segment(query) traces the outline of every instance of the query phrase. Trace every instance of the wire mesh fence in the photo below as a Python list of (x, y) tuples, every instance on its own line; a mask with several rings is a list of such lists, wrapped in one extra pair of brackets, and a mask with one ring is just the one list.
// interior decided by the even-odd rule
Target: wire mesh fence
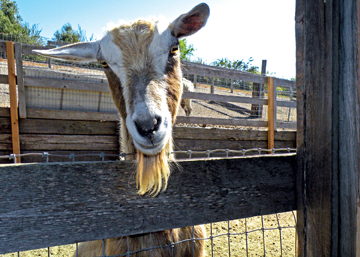
[[(55, 79), (60, 82), (64, 80), (82, 82), (84, 86), (77, 86), (71, 87), (65, 86), (50, 86), (51, 81), (43, 81), (41, 87), (34, 86), (35, 81), (30, 87), (28, 81), (25, 85), (25, 95), (27, 108), (34, 108), (64, 110), (101, 112), (117, 113), (117, 111), (108, 88), (106, 78), (99, 64), (76, 64), (51, 60), (46, 58), (32, 55), (23, 55), (23, 69), (26, 82), (31, 78), (42, 78)], [(267, 121), (267, 105), (240, 102), (220, 101), (193, 99), (191, 117), (203, 117), (233, 120), (244, 120)], [(196, 76), (193, 74), (185, 73), (185, 77), (194, 83), (195, 87), (194, 92), (201, 93), (214, 93), (220, 95), (245, 97), (251, 99), (267, 99), (267, 85), (259, 84), (242, 80), (201, 76)], [(276, 118), (280, 122), (296, 122), (296, 108), (292, 107), (284, 107), (278, 106)], [(281, 102), (296, 102), (296, 94), (292, 88), (283, 87), (277, 87), (277, 100)], [(1, 107), (9, 107), (8, 97), (7, 85), (0, 85)], [(3, 58), (0, 62), (0, 70), (2, 74), (7, 74), (7, 62)], [(86, 83), (94, 83), (92, 88), (86, 89)], [(184, 116), (187, 114), (180, 108), (179, 116)], [(94, 85), (99, 85), (97, 90)]]
[[(196, 76), (193, 74), (185, 74), (185, 78), (196, 84), (195, 92), (212, 93), (223, 95), (234, 95), (251, 98), (266, 99), (268, 98), (267, 85), (239, 80), (235, 80), (223, 78), (216, 78), (201, 76)], [(241, 103), (219, 102), (210, 101), (192, 100), (197, 108), (193, 109), (202, 109), (196, 104), (203, 106), (208, 109), (214, 108), (214, 106), (221, 109), (218, 112), (222, 114), (221, 118), (247, 118), (267, 121), (267, 105), (262, 105)], [(281, 122), (296, 122), (297, 119), (296, 114), (296, 108), (292, 107), (279, 107), (278, 105), (276, 119)], [(276, 87), (276, 100), (284, 102), (296, 102), (296, 92), (295, 88), (285, 87)], [(210, 91), (213, 84), (214, 92)], [(206, 113), (203, 109), (199, 113)]]
[[(204, 158), (221, 157), (219, 158), (238, 157), (251, 156), (255, 155), (270, 154), (293, 153), (296, 152), (296, 148), (291, 148), (281, 148), (267, 149), (257, 148), (237, 150), (225, 149), (218, 149), (199, 151), (188, 150), (184, 151), (179, 150), (170, 153), (181, 159)], [(90, 153), (78, 154), (74, 153), (68, 154), (56, 154), (45, 152), (39, 153), (33, 152), (35, 153), (12, 154), (6, 155), (0, 155), (0, 159), (6, 159), (13, 160), (14, 163), (16, 163), (17, 157), (27, 157), (25, 156), (41, 157), (36, 159), (36, 162), (40, 162), (47, 163), (52, 161), (51, 157), (62, 157), (64, 162), (74, 162), (79, 160), (77, 159), (85, 156), (93, 158), (93, 161), (105, 161), (109, 157), (119, 157), (120, 160), (127, 160), (129, 155), (130, 156), (134, 155), (134, 153), (107, 154), (102, 152), (96, 153)]]
[[(184, 245), (191, 243), (193, 250), (196, 243), (200, 241), (204, 243), (205, 251), (205, 256), (296, 256), (297, 250), (296, 221), (296, 211), (257, 216), (241, 219), (217, 222), (203, 225), (206, 231), (206, 235), (200, 238), (193, 235), (189, 238), (180, 240), (174, 240), (161, 244), (157, 241), (152, 239), (156, 233), (127, 236), (113, 239), (105, 239), (98, 241), (97, 248), (100, 248), (98, 255), (91, 255), (100, 257), (111, 256), (136, 256), (141, 253), (141, 256), (156, 256), (157, 251), (161, 251), (169, 253), (161, 256), (181, 256), (176, 254), (175, 247), (185, 247)], [(201, 151), (174, 151), (177, 155), (182, 154), (188, 158), (203, 158), (241, 156), (269, 154), (292, 153), (297, 149), (289, 148), (267, 149), (255, 148), (242, 150), (220, 149)], [(81, 241), (80, 244), (74, 244), (62, 246), (51, 247), (29, 251), (12, 253), (0, 255), (4, 257), (17, 256), (27, 257), (40, 256), (81, 256)], [(44, 162), (51, 162), (51, 158), (60, 155), (50, 154), (46, 153), (31, 153), (18, 155), (0, 156), (0, 158), (10, 158), (15, 162), (18, 156), (22, 157), (32, 155), (41, 156)], [(106, 161), (107, 154), (101, 153), (96, 154), (90, 153), (89, 156), (93, 156), (93, 161)], [(117, 242), (124, 242), (120, 245), (122, 250), (115, 253), (108, 249), (114, 241)], [(83, 155), (72, 154), (67, 155), (63, 155), (64, 161), (71, 162), (77, 161), (77, 159)], [(149, 244), (145, 246), (141, 246), (136, 245), (134, 240), (140, 236)], [(130, 154), (121, 153), (120, 160), (126, 160)], [(192, 254), (187, 256), (198, 256)]]
[[(99, 240), (100, 250), (101, 254), (92, 256), (104, 257), (113, 256), (139, 256), (135, 254), (143, 253), (143, 256), (156, 256), (156, 251), (170, 252), (170, 254), (161, 256), (175, 256), (173, 249), (176, 247), (180, 247), (189, 242), (195, 247), (195, 242), (202, 240), (205, 246), (205, 256), (216, 256), (220, 257), (225, 256), (296, 256), (297, 248), (296, 223), (296, 211), (281, 213), (259, 216), (236, 220), (218, 222), (204, 225), (206, 232), (206, 237), (202, 238), (197, 238), (193, 237), (187, 240), (177, 241), (171, 241), (163, 245), (157, 245), (155, 240), (152, 242), (153, 233), (145, 234), (140, 235), (148, 238), (148, 246), (140, 249), (130, 243), (132, 238), (136, 237), (136, 235), (113, 239), (119, 241), (121, 238), (125, 243), (122, 247), (122, 254), (111, 255), (107, 255), (107, 239)], [(51, 247), (29, 251), (5, 254), (0, 256), (5, 257), (13, 257), (17, 256), (21, 257), (50, 256), (58, 257), (67, 256), (83, 256), (79, 250), (79, 244), (72, 244), (70, 245)]]
[[(124, 254), (110, 255), (113, 256), (137, 256), (136, 254), (142, 253), (142, 256), (155, 256), (156, 251), (167, 251), (171, 253), (165, 256), (178, 256), (171, 250), (178, 246), (180, 247), (189, 241), (193, 244), (197, 241), (203, 241), (205, 246), (205, 256), (283, 256), (296, 256), (297, 246), (296, 227), (296, 211), (289, 212), (259, 216), (236, 220), (226, 221), (208, 224), (204, 225), (207, 235), (203, 238), (193, 238), (176, 242), (172, 241), (164, 245), (156, 245), (156, 242), (151, 242), (152, 233), (140, 236), (149, 238), (148, 247), (134, 250), (134, 246), (129, 243), (122, 245)], [(60, 257), (61, 256), (83, 256), (79, 254), (79, 244), (70, 244), (72, 245), (59, 246), (40, 249), (30, 251), (13, 253), (1, 255), (3, 257), (17, 256), (21, 257), (48, 256)], [(110, 256), (106, 254), (107, 250), (106, 240), (100, 240), (101, 244), (100, 250), (102, 254), (92, 256), (105, 257)], [(126, 242), (131, 242), (131, 239), (137, 236), (129, 236), (120, 238)]]

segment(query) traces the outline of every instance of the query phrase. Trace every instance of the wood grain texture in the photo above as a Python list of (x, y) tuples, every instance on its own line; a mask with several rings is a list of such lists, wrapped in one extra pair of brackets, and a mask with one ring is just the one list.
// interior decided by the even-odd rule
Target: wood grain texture
[(276, 99), (276, 88), (274, 85), (274, 78), (272, 77), (268, 77), (267, 81), (268, 89), (268, 149), (272, 149), (275, 147), (274, 140), (274, 134), (276, 127)]
[(334, 1), (324, 1), (298, 0), (296, 14), (297, 60), (298, 140), (298, 173), (297, 177), (298, 207), (298, 229), (300, 252), (300, 256), (356, 256), (356, 196), (358, 189), (359, 155), (359, 108), (357, 70), (358, 65), (357, 40), (356, 0)]
[(90, 240), (142, 233), (211, 222), (235, 219), (264, 214), (295, 210), (295, 155), (286, 156), (182, 161), (178, 163), (182, 168), (172, 172), (167, 191), (154, 198), (136, 195), (133, 164), (128, 162), (112, 162), (12, 165), (0, 166), (0, 180), (7, 183), (0, 183), (0, 242), (0, 253), (12, 252)]
[[(65, 89), (82, 90), (89, 91), (106, 92), (110, 93), (110, 90), (107, 83), (105, 79), (103, 83), (94, 83), (85, 81), (77, 80), (65, 79), (67, 80), (61, 79), (47, 78), (29, 77), (25, 77), (24, 81), (24, 85), (28, 87), (39, 87), (56, 88)], [(80, 79), (75, 76), (76, 77), (72, 79)], [(70, 75), (65, 74), (69, 77)]]
[(95, 121), (63, 120), (41, 119), (28, 119), (24, 120), (20, 120), (20, 134), (43, 134), (66, 135), (117, 135), (119, 130), (119, 125), (117, 121)]
[[(6, 41), (6, 49), (8, 69), (8, 81), (9, 85), (10, 105), (11, 128), (12, 148), (14, 154), (20, 154), (20, 150), (19, 127), (18, 104), (17, 92), (15, 71), (14, 48), (14, 43), (10, 41)], [(21, 159), (20, 157), (17, 157), (17, 162), (20, 163)]]
[(20, 43), (16, 43), (15, 46), (15, 53), (16, 69), (17, 73), (16, 79), (18, 87), (19, 108), (18, 110), (19, 112), (19, 118), (24, 119), (22, 118), (26, 118), (26, 101), (24, 83), (23, 63), (22, 60), (22, 44)]
[(241, 126), (264, 127), (267, 127), (267, 121), (260, 121), (245, 119), (228, 119), (214, 118), (194, 117), (178, 116), (176, 119), (176, 123), (184, 123), (203, 124), (220, 125)]
[[(188, 62), (182, 60), (183, 68), (183, 74), (196, 74), (199, 76), (213, 77), (233, 79), (236, 80), (240, 80), (258, 83), (266, 84), (266, 76), (263, 76), (236, 70), (219, 67)], [(286, 80), (284, 79), (274, 78), (274, 83), (276, 86), (283, 87), (295, 88), (296, 86), (295, 81)]]

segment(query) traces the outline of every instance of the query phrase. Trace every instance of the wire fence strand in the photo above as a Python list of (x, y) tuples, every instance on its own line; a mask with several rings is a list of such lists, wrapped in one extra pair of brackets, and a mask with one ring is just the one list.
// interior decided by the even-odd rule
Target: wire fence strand
[[(223, 155), (217, 157), (230, 158), (230, 153), (235, 154), (231, 157), (241, 156), (270, 154), (283, 153), (292, 153), (296, 152), (296, 148), (276, 148), (272, 149), (254, 148), (250, 149), (235, 150), (227, 149), (220, 149), (197, 151), (189, 150), (183, 151), (181, 150), (172, 152), (171, 154), (187, 154), (189, 159), (196, 158), (213, 158), (212, 154), (219, 153)], [(102, 152), (98, 153), (80, 154), (70, 153), (72, 154), (53, 154), (46, 152), (40, 153), (28, 153), (18, 154), (0, 155), (0, 159), (6, 159), (13, 160), (14, 163), (16, 163), (17, 157), (34, 156), (38, 156), (42, 157), (45, 163), (50, 162), (50, 157), (63, 157), (69, 161), (67, 162), (75, 162), (77, 157), (82, 157), (86, 156), (90, 157), (94, 157), (94, 161), (105, 161), (105, 157), (120, 157), (120, 160), (127, 160), (127, 156), (132, 156), (135, 154), (133, 153), (107, 154)], [(195, 157), (203, 154), (204, 157)]]

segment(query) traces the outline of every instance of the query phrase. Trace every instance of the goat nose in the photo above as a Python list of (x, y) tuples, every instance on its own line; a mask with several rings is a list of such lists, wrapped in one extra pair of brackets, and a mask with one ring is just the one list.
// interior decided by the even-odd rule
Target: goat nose
[(162, 120), (162, 118), (161, 117), (156, 115), (155, 117), (152, 117), (148, 119), (137, 120), (135, 121), (135, 125), (137, 129), (139, 134), (144, 137), (148, 137), (153, 145), (153, 140), (154, 136), (158, 130), (161, 124)]

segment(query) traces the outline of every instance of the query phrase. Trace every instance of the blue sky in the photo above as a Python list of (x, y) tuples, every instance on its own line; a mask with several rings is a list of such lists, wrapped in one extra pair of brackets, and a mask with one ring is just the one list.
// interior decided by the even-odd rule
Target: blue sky
[[(276, 77), (290, 78), (295, 77), (295, 23), (294, 19), (295, 9), (295, 0), (209, 0), (205, 1), (210, 7), (210, 17), (206, 26), (201, 31), (187, 39), (189, 43), (193, 44), (195, 49), (194, 56), (201, 58), (209, 63), (217, 59), (226, 57), (232, 60), (246, 60), (251, 56), (254, 60), (253, 65), (260, 67), (262, 59), (267, 59), (267, 70), (275, 73)], [(202, 1), (186, 0), (177, 1), (169, 0), (109, 0), (105, 1), (95, 0), (57, 0), (53, 1), (43, 0), (15, 0), (18, 6), (21, 17), (31, 25), (38, 24), (38, 28), (42, 30), (41, 35), (49, 39), (53, 38), (54, 32), (62, 27), (66, 23), (70, 23), (76, 30), (79, 24), (89, 39), (92, 34), (95, 39), (100, 39), (108, 29), (122, 21), (132, 21), (139, 18), (166, 17), (170, 22)]]

